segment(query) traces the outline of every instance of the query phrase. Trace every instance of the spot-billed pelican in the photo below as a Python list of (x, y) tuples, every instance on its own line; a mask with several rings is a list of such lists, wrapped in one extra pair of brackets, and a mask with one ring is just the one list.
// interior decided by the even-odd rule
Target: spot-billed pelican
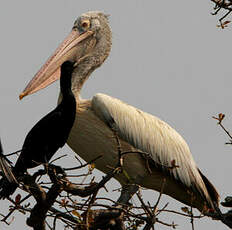
[[(121, 145), (123, 151), (136, 151), (145, 152), (149, 154), (151, 158), (149, 164), (143, 154), (136, 153), (124, 155), (124, 163), (123, 168), (125, 173), (116, 177), (123, 186), (123, 191), (127, 189), (132, 195), (136, 190), (134, 184), (154, 190), (160, 191), (165, 178), (164, 193), (188, 205), (196, 208), (201, 211), (214, 210), (215, 205), (218, 205), (219, 195), (214, 187), (198, 168), (184, 139), (169, 125), (158, 118), (133, 107), (115, 98), (102, 94), (97, 94), (90, 100), (82, 100), (79, 95), (83, 85), (93, 71), (102, 64), (109, 54), (111, 49), (111, 31), (107, 16), (100, 12), (89, 12), (82, 15), (76, 20), (70, 33), (44, 65), (30, 82), (20, 96), (22, 98), (27, 95), (35, 92), (45, 87), (58, 79), (61, 63), (66, 60), (73, 60), (77, 62), (77, 66), (73, 72), (72, 85), (72, 89), (78, 104), (76, 114), (76, 119), (68, 140), (68, 145), (79, 155), (85, 160), (89, 161), (102, 154), (104, 155), (100, 160), (96, 161), (96, 167), (100, 170), (106, 173), (109, 171), (109, 166), (113, 167), (117, 164), (118, 157), (117, 142), (114, 135), (115, 129), (120, 139)], [(122, 194), (119, 200), (125, 202), (130, 198)], [(180, 166), (173, 168), (173, 164)]]
[[(60, 87), (61, 91), (62, 97), (61, 103), (52, 111), (35, 124), (35, 126), (30, 130), (25, 139), (22, 149), (21, 153), (15, 165), (12, 169), (13, 174), (17, 179), (25, 173), (28, 168), (32, 168), (37, 166), (42, 163), (47, 163), (52, 157), (59, 148), (63, 147), (67, 140), (75, 119), (76, 109), (76, 101), (71, 89), (71, 83), (72, 73), (74, 69), (74, 65), (71, 61), (67, 61), (62, 64), (61, 69)], [(3, 177), (0, 181), (0, 199), (3, 198), (3, 199), (14, 193), (14, 192), (18, 186), (18, 183), (10, 181), (7, 177)]]

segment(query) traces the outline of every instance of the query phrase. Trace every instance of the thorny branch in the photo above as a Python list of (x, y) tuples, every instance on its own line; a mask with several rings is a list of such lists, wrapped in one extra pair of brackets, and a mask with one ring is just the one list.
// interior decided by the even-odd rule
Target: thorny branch
[(232, 137), (230, 133), (224, 126), (222, 123), (223, 119), (224, 121), (225, 115), (226, 114), (220, 113), (219, 112), (218, 117), (212, 116), (212, 118), (218, 121), (218, 125), (220, 126), (230, 139), (229, 138), (229, 142), (224, 143), (226, 144), (232, 144)]
[(221, 27), (223, 29), (228, 26), (228, 24), (232, 21), (228, 21), (230, 20), (223, 21), (230, 13), (231, 15), (232, 9), (232, 0), (210, 0), (215, 4), (214, 8), (214, 12), (210, 13), (213, 15), (217, 15), (220, 11), (223, 11), (223, 13), (220, 19), (219, 18), (220, 25), (217, 27)]
[[(232, 228), (232, 209), (230, 210), (226, 213), (221, 213), (221, 212), (218, 208), (217, 212), (217, 216), (214, 216), (212, 217), (220, 220), (225, 224), (231, 228)], [(219, 122), (217, 123), (223, 130), (226, 133), (229, 138), (229, 142), (224, 143), (227, 144), (232, 144), (232, 136), (225, 126), (222, 123), (225, 118), (225, 114), (221, 113), (219, 113), (217, 117), (215, 116), (213, 116), (211, 117)], [(229, 196), (225, 198), (224, 202), (221, 202), (221, 206), (222, 205), (225, 207), (232, 207), (232, 197), (230, 196)]]
[[(23, 199), (19, 193), (14, 199), (9, 198), (8, 201), (11, 203), (8, 215), (1, 214), (3, 223), (10, 224), (14, 219), (14, 217), (9, 220), (14, 212), (18, 211), (24, 214), (29, 213), (26, 223), (35, 230), (45, 230), (46, 225), (51, 230), (58, 229), (58, 222), (63, 223), (66, 229), (80, 230), (115, 229), (119, 230), (154, 229), (154, 225), (158, 223), (174, 229), (178, 226), (174, 222), (168, 223), (160, 219), (160, 213), (167, 212), (189, 218), (193, 230), (194, 230), (193, 220), (197, 218), (202, 218), (204, 215), (194, 216), (192, 212), (187, 208), (183, 208), (181, 212), (167, 209), (168, 204), (161, 208), (158, 208), (166, 181), (164, 180), (160, 194), (153, 208), (148, 201), (146, 205), (139, 190), (137, 196), (141, 206), (123, 206), (119, 205), (113, 200), (96, 196), (101, 188), (105, 188), (105, 185), (114, 175), (123, 172), (123, 159), (124, 155), (132, 153), (129, 151), (122, 152), (120, 140), (115, 130), (114, 135), (116, 140), (118, 153), (118, 163), (100, 182), (96, 183), (93, 178), (88, 184), (77, 184), (69, 180), (66, 172), (83, 169), (84, 167), (88, 167), (88, 173), (83, 175), (90, 175), (94, 167), (94, 163), (102, 157), (100, 156), (85, 164), (81, 164), (79, 160), (80, 165), (72, 168), (63, 168), (50, 164), (45, 164), (43, 169), (36, 171), (33, 175), (25, 174), (20, 180), (20, 189), (28, 193)], [(220, 219), (223, 223), (228, 224), (232, 215), (219, 213), (212, 218)], [(152, 160), (148, 153), (138, 152), (133, 152), (141, 155), (148, 161)], [(169, 163), (172, 166), (161, 166), (171, 170), (179, 166), (175, 164), (175, 160)], [(48, 175), (48, 182), (44, 183), (41, 177)], [(85, 201), (77, 200), (77, 197), (86, 197)], [(231, 200), (225, 201), (229, 206)], [(32, 196), (36, 202), (31, 201)], [(147, 167), (149, 168), (149, 161)]]

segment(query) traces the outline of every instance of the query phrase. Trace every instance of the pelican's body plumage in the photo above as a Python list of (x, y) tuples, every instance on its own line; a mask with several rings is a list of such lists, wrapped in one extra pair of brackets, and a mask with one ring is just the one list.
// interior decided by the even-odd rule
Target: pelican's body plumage
[[(118, 145), (115, 136), (115, 131), (120, 139), (122, 151), (133, 151), (138, 152), (124, 155), (124, 161), (123, 168), (126, 173), (116, 176), (121, 184), (137, 184), (144, 187), (160, 191), (165, 180), (163, 192), (184, 203), (200, 210), (206, 212), (210, 209), (214, 209), (218, 204), (219, 196), (216, 190), (206, 177), (201, 173), (192, 157), (188, 146), (182, 137), (172, 128), (167, 124), (158, 118), (124, 103), (119, 100), (103, 94), (98, 94), (94, 96), (92, 100), (82, 100), (80, 97), (80, 92), (83, 85), (93, 71), (103, 63), (110, 53), (111, 45), (111, 31), (109, 25), (107, 16), (99, 12), (88, 12), (77, 19), (71, 33), (36, 75), (28, 85), (20, 97), (21, 98), (42, 88), (51, 83), (58, 78), (60, 63), (65, 60), (76, 60), (77, 66), (74, 71), (72, 81), (72, 90), (78, 103), (75, 122), (69, 136), (68, 143), (71, 148), (86, 161), (91, 160), (100, 155), (103, 155), (101, 159), (96, 162), (96, 167), (107, 174), (109, 166), (114, 167), (118, 159)], [(146, 152), (145, 156), (142, 152)], [(177, 166), (173, 168), (173, 164)]]
[[(131, 153), (124, 156), (124, 161), (123, 168), (127, 174), (118, 174), (117, 178), (122, 184), (133, 183), (138, 184), (141, 186), (159, 191), (165, 182), (164, 193), (171, 196), (184, 203), (202, 210), (208, 205), (214, 207), (211, 198), (214, 195), (214, 200), (217, 199), (217, 193), (209, 194), (206, 185), (209, 181), (202, 176), (194, 161), (189, 148), (184, 139), (169, 125), (158, 118), (142, 111), (119, 100), (103, 94), (97, 94), (90, 100), (81, 100), (79, 97), (80, 102), (77, 108), (76, 119), (71, 132), (67, 143), (77, 154), (87, 161), (91, 160), (97, 156), (103, 155), (104, 156), (95, 162), (97, 168), (106, 173), (109, 172), (109, 167), (115, 167), (118, 160), (118, 145), (112, 129), (116, 130), (121, 142), (122, 151), (140, 151), (141, 154), (135, 153)], [(146, 156), (142, 155), (142, 152), (149, 153), (154, 163), (148, 166), (146, 163)], [(178, 167), (171, 169), (173, 160)]]

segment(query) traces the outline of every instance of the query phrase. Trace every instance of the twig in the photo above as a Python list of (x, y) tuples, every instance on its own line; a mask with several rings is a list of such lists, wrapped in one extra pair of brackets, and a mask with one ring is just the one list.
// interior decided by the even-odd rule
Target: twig
[(157, 200), (157, 201), (153, 209), (153, 213), (154, 215), (157, 210), (158, 205), (160, 201), (161, 197), (163, 193), (164, 188), (166, 183), (166, 179), (164, 177), (162, 184), (158, 199)]
[(191, 211), (190, 209), (191, 214), (190, 217), (191, 215), (191, 220), (190, 223), (191, 221), (192, 230), (194, 230), (194, 222), (193, 213), (193, 209), (191, 205)]
[(67, 156), (67, 154), (65, 154), (61, 156), (56, 158), (49, 163), (52, 164), (56, 161), (62, 158)]
[(166, 223), (157, 219), (157, 222), (161, 224), (166, 226), (171, 227), (174, 229), (179, 225), (174, 223), (174, 222), (171, 224)]
[(22, 151), (23, 150), (19, 150), (14, 152), (13, 152), (9, 154), (5, 154), (4, 156), (6, 157), (14, 155)]
[(230, 0), (210, 0), (215, 3), (214, 11), (215, 10), (212, 14), (211, 12), (212, 15), (217, 15), (220, 10), (222, 9), (227, 11), (227, 13), (226, 13), (219, 19), (220, 25), (221, 28), (224, 29), (230, 21), (221, 22), (232, 12), (232, 1)]
[(88, 162), (85, 164), (81, 164), (80, 166), (68, 168), (62, 168), (66, 171), (79, 169), (85, 167), (90, 164), (91, 164), (102, 157), (102, 155), (100, 155), (98, 156), (92, 160)]
[(213, 116), (212, 118), (216, 119), (217, 121), (218, 119), (218, 123), (217, 123), (224, 131), (230, 139), (230, 142), (226, 143), (227, 144), (232, 144), (232, 136), (229, 132), (224, 126), (222, 123), (223, 119), (225, 118), (225, 114), (219, 113), (218, 117)]

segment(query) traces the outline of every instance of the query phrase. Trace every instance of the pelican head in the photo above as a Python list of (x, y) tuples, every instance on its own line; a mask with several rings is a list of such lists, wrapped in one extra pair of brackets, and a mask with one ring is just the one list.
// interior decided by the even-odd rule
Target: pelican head
[(19, 97), (21, 99), (25, 96), (34, 93), (39, 90), (49, 85), (60, 78), (60, 68), (63, 62), (68, 61), (76, 62), (75, 67), (76, 65), (73, 75), (79, 77), (78, 82), (80, 83), (74, 87), (81, 87), (85, 79), (89, 76), (92, 71), (101, 65), (108, 56), (110, 52), (111, 48), (111, 40), (112, 36), (108, 21), (108, 16), (101, 12), (93, 11), (82, 14), (74, 23), (74, 26), (69, 34), (59, 46), (54, 53), (41, 68), (36, 74), (26, 87)]

